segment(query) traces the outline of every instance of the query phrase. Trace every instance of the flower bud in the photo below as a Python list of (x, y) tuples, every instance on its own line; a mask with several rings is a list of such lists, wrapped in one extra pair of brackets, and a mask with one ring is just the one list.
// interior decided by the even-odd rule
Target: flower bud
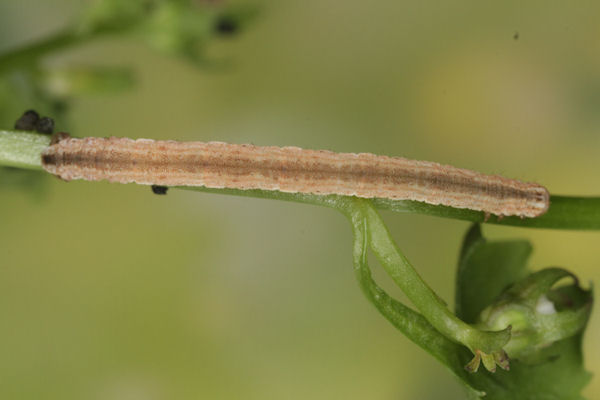
[[(512, 330), (511, 340), (504, 347), (510, 358), (520, 359), (524, 361), (533, 361), (540, 349), (548, 346), (557, 341), (570, 337), (579, 332), (585, 327), (591, 311), (592, 297), (591, 291), (586, 291), (579, 287), (577, 279), (572, 273), (560, 268), (548, 268), (531, 274), (508, 288), (494, 303), (481, 312), (478, 325), (482, 329), (495, 331), (511, 326)], [(574, 278), (574, 283), (553, 288), (558, 281), (569, 277)]]

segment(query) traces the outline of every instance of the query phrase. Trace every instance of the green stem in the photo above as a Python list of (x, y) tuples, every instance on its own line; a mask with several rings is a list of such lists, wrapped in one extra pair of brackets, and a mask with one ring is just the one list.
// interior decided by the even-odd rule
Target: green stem
[[(415, 213), (474, 222), (534, 228), (587, 230), (600, 230), (600, 197), (581, 197), (551, 196), (551, 204), (548, 212), (540, 217), (533, 218), (506, 217), (501, 219), (495, 216), (491, 216), (486, 220), (485, 213), (472, 210), (432, 205), (415, 201), (403, 200), (372, 199), (374, 206), (379, 209), (405, 213)], [(43, 134), (5, 130), (0, 130), (0, 166), (11, 166), (30, 169), (41, 169), (40, 153), (49, 142), (49, 137)], [(341, 196), (331, 195), (326, 196), (258, 190), (214, 189), (202, 187), (179, 187), (183, 189), (222, 194), (289, 201), (335, 207)]]
[(353, 206), (350, 211), (354, 225), (361, 224), (364, 218), (368, 226), (368, 244), (388, 274), (427, 320), (441, 333), (446, 337), (469, 348), (474, 354), (479, 350), (488, 353), (500, 350), (510, 339), (510, 329), (496, 332), (487, 332), (479, 330), (465, 323), (450, 312), (446, 305), (424, 281), (406, 258), (397, 247), (385, 225), (374, 208), (367, 199), (355, 199)]
[(12, 51), (0, 55), (0, 74), (4, 73), (8, 71), (35, 63), (46, 55), (61, 49), (70, 47), (86, 39), (88, 37), (73, 34), (67, 31), (63, 31), (47, 37), (42, 40)]
[(19, 69), (30, 66), (38, 62), (47, 55), (55, 53), (60, 50), (67, 49), (99, 37), (131, 30), (135, 28), (135, 23), (119, 25), (98, 28), (92, 31), (83, 33), (72, 30), (63, 30), (31, 44), (0, 54), (0, 75), (15, 69)]
[(50, 136), (32, 132), (14, 131), (0, 131), (0, 165), (29, 169), (41, 169), (41, 157), (40, 155), (44, 148), (48, 146), (50, 142)]
[(485, 213), (467, 209), (460, 209), (444, 206), (437, 206), (419, 202), (409, 201), (397, 201), (385, 199), (374, 199), (374, 205), (379, 209), (386, 209), (397, 212), (424, 214), (481, 223), (488, 223), (492, 224), (533, 228), (587, 230), (600, 230), (600, 197), (582, 197), (551, 195), (549, 211), (543, 215), (535, 218), (505, 217), (492, 216), (486, 217)]
[[(547, 213), (537, 218), (501, 217), (494, 216), (486, 217), (485, 213), (473, 210), (455, 208), (407, 200), (371, 199), (372, 203), (377, 209), (405, 213), (413, 213), (467, 221), (481, 223), (529, 228), (572, 230), (600, 230), (600, 197), (590, 197), (558, 196), (552, 195), (550, 199), (551, 204)], [(334, 195), (322, 196), (305, 194), (258, 190), (216, 189), (201, 187), (177, 187), (181, 189), (210, 193), (289, 201), (311, 204), (318, 204), (330, 202), (339, 197)]]
[(364, 294), (383, 316), (407, 337), (436, 358), (465, 383), (473, 398), (483, 397), (485, 393), (474, 388), (468, 382), (468, 374), (463, 365), (460, 351), (467, 350), (443, 335), (430, 324), (425, 317), (393, 298), (373, 280), (370, 268), (367, 260), (369, 243), (369, 231), (367, 218), (347, 200), (340, 209), (350, 220), (354, 235), (353, 260), (356, 278)]

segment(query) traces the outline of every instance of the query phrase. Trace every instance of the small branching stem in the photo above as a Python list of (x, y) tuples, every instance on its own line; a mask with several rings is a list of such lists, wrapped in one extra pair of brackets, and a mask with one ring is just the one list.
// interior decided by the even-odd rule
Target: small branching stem
[[(511, 338), (510, 328), (493, 332), (480, 330), (462, 321), (449, 310), (446, 305), (426, 283), (398, 248), (382, 220), (369, 200), (348, 198), (348, 200), (339, 202), (338, 207), (351, 221), (355, 237), (355, 268), (358, 274), (359, 282), (367, 296), (376, 306), (383, 313), (387, 312), (387, 307), (378, 303), (386, 304), (391, 301), (384, 292), (376, 292), (373, 296), (371, 282), (363, 277), (365, 273), (367, 244), (388, 274), (428, 322), (445, 337), (470, 349), (477, 361), (483, 357), (485, 367), (491, 371), (495, 370), (494, 354), (503, 354), (503, 348)], [(472, 367), (473, 372), (477, 370), (479, 363)], [(359, 256), (356, 251), (361, 251)]]

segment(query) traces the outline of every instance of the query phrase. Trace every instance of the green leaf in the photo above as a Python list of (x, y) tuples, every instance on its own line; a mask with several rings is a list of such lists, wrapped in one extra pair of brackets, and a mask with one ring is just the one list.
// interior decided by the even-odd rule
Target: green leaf
[[(525, 304), (537, 305), (537, 300), (543, 295), (552, 302), (558, 313), (540, 315), (536, 328), (543, 330), (533, 337), (543, 339), (570, 336), (539, 349), (532, 345), (531, 349), (535, 350), (535, 356), (510, 360), (510, 371), (497, 370), (494, 374), (484, 371), (464, 376), (463, 382), (472, 394), (472, 387), (486, 393), (485, 400), (535, 400), (558, 399), (573, 400), (582, 399), (580, 392), (589, 381), (591, 375), (584, 370), (581, 346), (582, 337), (592, 299), (591, 292), (579, 288), (577, 284), (550, 289), (561, 277), (572, 276), (562, 269), (550, 268), (528, 275), (525, 264), (532, 248), (527, 241), (503, 241), (489, 242), (482, 237), (479, 225), (474, 225), (466, 235), (459, 263), (457, 278), (457, 312), (465, 321), (476, 322), (479, 313), (497, 297), (503, 302), (509, 298), (519, 302), (517, 306)], [(535, 296), (536, 302), (531, 302)], [(467, 354), (464, 359), (468, 361)]]
[(551, 289), (555, 284), (564, 278), (576, 278), (569, 272), (560, 268), (547, 268), (531, 274), (524, 279), (514, 284), (507, 290), (491, 305), (480, 314), (479, 321), (480, 328), (492, 330), (502, 329), (509, 325), (512, 325), (513, 339), (504, 347), (510, 356), (522, 360), (539, 360), (539, 350), (555, 342), (571, 337), (581, 331), (587, 323), (591, 309), (592, 300), (590, 293), (580, 288), (576, 279), (573, 284), (555, 289)]
[(529, 241), (519, 240), (489, 242), (482, 236), (479, 224), (474, 224), (466, 235), (461, 252), (456, 279), (456, 315), (467, 323), (475, 323), (482, 310), (489, 305), (506, 287), (527, 276), (526, 262), (532, 251)]

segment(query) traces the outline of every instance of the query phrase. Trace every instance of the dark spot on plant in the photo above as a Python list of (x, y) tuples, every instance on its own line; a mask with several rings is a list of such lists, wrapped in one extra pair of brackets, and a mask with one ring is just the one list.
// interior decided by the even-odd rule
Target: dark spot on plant
[(27, 131), (31, 131), (35, 129), (37, 124), (39, 120), (39, 114), (34, 110), (28, 110), (15, 122), (14, 129), (19, 130)]
[(34, 110), (28, 110), (15, 122), (14, 129), (26, 131), (35, 131), (39, 133), (48, 134), (52, 134), (54, 129), (54, 120), (49, 117), (40, 117), (38, 113)]
[(54, 121), (52, 118), (48, 117), (43, 117), (39, 119), (35, 125), (35, 130), (39, 133), (48, 134), (52, 134), (54, 130)]
[(157, 185), (151, 185), (152, 192), (155, 194), (160, 195), (166, 195), (169, 187)]

